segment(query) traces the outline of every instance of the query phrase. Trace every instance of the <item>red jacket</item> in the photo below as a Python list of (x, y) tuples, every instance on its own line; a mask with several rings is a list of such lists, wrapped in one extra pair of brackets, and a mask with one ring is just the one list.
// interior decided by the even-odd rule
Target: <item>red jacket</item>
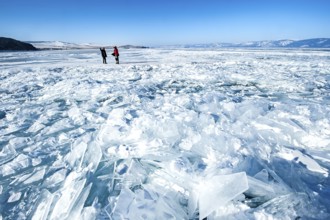
[(119, 53), (117, 47), (114, 47), (114, 53), (113, 51), (114, 56), (119, 56)]

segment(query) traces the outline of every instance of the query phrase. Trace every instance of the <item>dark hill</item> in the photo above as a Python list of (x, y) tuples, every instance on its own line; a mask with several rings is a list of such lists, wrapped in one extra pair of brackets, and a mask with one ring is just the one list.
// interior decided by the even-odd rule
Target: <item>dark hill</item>
[(28, 51), (37, 50), (34, 46), (28, 43), (25, 43), (14, 39), (2, 37), (0, 37), (0, 52), (1, 50), (14, 51)]

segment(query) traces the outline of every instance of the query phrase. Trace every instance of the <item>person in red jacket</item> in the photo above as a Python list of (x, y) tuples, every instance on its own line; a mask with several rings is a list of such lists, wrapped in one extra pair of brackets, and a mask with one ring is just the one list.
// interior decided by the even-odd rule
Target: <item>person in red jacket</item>
[(115, 58), (116, 62), (116, 64), (119, 64), (119, 52), (116, 46), (112, 47), (114, 48), (114, 50), (112, 54)]

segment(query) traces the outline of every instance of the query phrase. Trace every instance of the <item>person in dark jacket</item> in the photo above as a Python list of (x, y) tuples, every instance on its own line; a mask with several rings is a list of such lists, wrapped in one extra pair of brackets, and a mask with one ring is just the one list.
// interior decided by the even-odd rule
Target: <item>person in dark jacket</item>
[(103, 60), (103, 64), (107, 64), (106, 60), (107, 54), (105, 48), (103, 47), (104, 48), (100, 48), (101, 53)]
[(119, 64), (119, 52), (116, 46), (112, 47), (114, 48), (114, 50), (112, 54), (115, 58), (116, 62), (116, 64)]

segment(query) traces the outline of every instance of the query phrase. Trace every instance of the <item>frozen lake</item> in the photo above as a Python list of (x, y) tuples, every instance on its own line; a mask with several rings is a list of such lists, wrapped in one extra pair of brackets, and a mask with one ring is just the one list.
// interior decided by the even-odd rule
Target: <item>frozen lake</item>
[(330, 219), (330, 51), (315, 50), (189, 49), (164, 49), (120, 49), (120, 65), (116, 65), (113, 57), (108, 57), (108, 64), (103, 66), (100, 51), (96, 50), (17, 52), (0, 52), (0, 219), (204, 219)]

